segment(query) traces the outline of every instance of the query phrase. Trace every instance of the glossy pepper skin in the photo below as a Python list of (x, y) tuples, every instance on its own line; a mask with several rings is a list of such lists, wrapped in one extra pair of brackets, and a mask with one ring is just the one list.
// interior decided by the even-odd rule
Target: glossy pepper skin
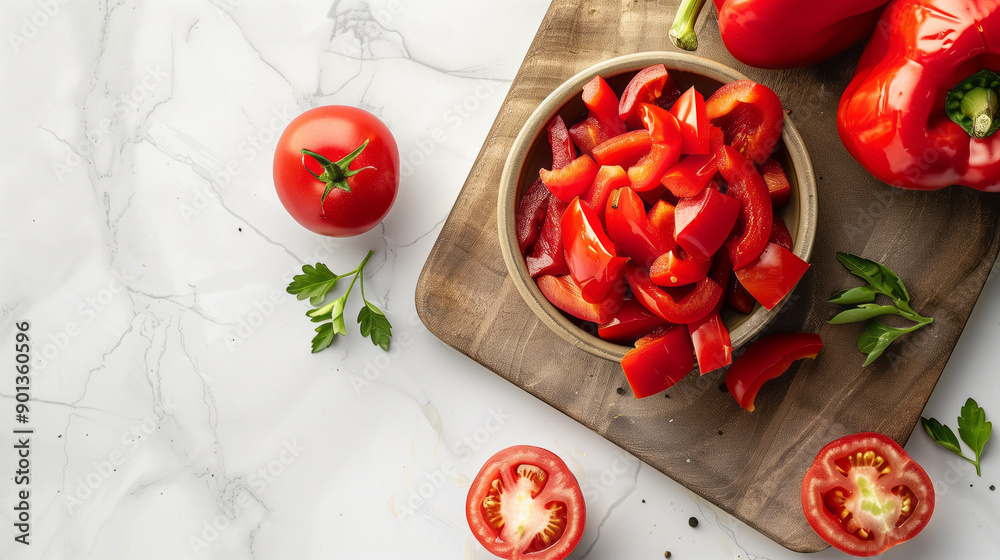
[[(714, 0), (721, 37), (730, 53), (741, 62), (757, 68), (782, 69), (801, 67), (817, 63), (827, 59), (870, 36), (887, 0), (827, 0), (810, 2), (805, 0)], [(695, 51), (698, 44), (692, 27), (704, 0), (685, 0), (681, 5), (670, 33), (677, 47)]]
[(947, 116), (944, 103), (949, 90), (982, 69), (1000, 71), (1000, 0), (896, 0), (887, 7), (872, 38), (859, 61), (854, 77), (842, 96), (838, 109), (837, 124), (842, 141), (853, 157), (877, 179), (898, 187), (923, 190), (937, 189), (956, 184), (984, 191), (1000, 191), (1000, 134), (975, 140)]

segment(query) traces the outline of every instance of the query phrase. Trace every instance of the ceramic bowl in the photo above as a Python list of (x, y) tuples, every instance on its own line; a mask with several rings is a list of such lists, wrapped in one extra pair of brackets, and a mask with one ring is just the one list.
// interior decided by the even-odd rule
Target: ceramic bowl
[[(631, 347), (599, 339), (594, 328), (584, 328), (580, 321), (564, 313), (547, 301), (528, 272), (517, 242), (515, 228), (515, 210), (522, 194), (537, 179), (539, 170), (551, 167), (551, 152), (545, 126), (558, 113), (569, 127), (584, 119), (588, 112), (581, 99), (582, 86), (596, 75), (602, 75), (619, 95), (635, 73), (650, 65), (664, 63), (681, 92), (693, 85), (707, 98), (723, 84), (745, 78), (741, 73), (720, 63), (687, 54), (667, 52), (647, 52), (622, 56), (599, 63), (568, 79), (547, 96), (526, 121), (514, 141), (501, 175), (498, 202), (498, 218), (500, 242), (504, 260), (517, 290), (536, 315), (550, 328), (566, 341), (594, 355), (618, 361)], [(801, 259), (809, 260), (817, 226), (817, 199), (815, 175), (805, 146), (794, 125), (786, 115), (781, 140), (775, 154), (783, 164), (792, 190), (791, 202), (780, 212), (794, 240), (794, 251)], [(734, 313), (724, 316), (735, 349), (752, 339), (778, 312), (780, 305), (769, 311), (759, 305), (749, 314)]]

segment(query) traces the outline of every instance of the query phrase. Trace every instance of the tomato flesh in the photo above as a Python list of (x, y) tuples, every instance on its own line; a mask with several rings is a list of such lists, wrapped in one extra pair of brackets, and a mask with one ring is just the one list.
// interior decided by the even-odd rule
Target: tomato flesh
[(930, 519), (935, 501), (933, 485), (924, 470), (892, 439), (878, 433), (862, 433), (841, 438), (825, 446), (819, 453), (803, 479), (801, 501), (808, 522), (821, 538), (840, 550), (855, 556), (873, 556), (910, 539), (921, 531)]
[(556, 455), (542, 448), (521, 445), (501, 450), (486, 462), (472, 483), (466, 502), (466, 516), (470, 527), (477, 540), (494, 555), (510, 560), (533, 558), (541, 560), (562, 560), (573, 550), (581, 538), (586, 520), (585, 504), (578, 482), (564, 462)]

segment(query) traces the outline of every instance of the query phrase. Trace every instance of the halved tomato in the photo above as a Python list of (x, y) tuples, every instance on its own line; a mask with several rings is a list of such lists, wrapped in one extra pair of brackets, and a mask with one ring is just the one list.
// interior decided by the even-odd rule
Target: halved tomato
[(910, 539), (920, 532), (930, 520), (935, 505), (935, 495), (932, 482), (924, 470), (892, 439), (877, 433), (860, 433), (838, 439), (824, 446), (804, 476), (801, 493), (802, 507), (808, 522), (821, 538), (843, 552), (856, 556), (873, 556)]
[(568, 556), (580, 541), (586, 522), (586, 507), (579, 484), (567, 465), (555, 454), (539, 447), (520, 445), (501, 450), (486, 462), (473, 481), (466, 502), (467, 521), (476, 539), (492, 554), (508, 560), (560, 560)]

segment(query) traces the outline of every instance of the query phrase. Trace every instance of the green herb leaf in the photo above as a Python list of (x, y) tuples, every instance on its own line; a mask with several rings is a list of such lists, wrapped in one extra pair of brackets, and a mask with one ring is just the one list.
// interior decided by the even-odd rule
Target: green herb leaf
[(862, 366), (867, 366), (880, 356), (887, 347), (898, 337), (911, 331), (913, 329), (903, 329), (889, 326), (876, 320), (868, 323), (864, 331), (858, 341), (858, 349), (869, 356)]
[(828, 323), (835, 324), (842, 324), (860, 322), (880, 316), (890, 314), (900, 314), (900, 311), (894, 306), (887, 306), (870, 303), (868, 304), (863, 304), (855, 308), (844, 311), (830, 319)]
[(837, 252), (837, 259), (853, 274), (867, 281), (873, 288), (895, 300), (909, 302), (910, 297), (902, 281), (894, 272), (884, 265), (856, 255)]
[(330, 346), (334, 339), (337, 333), (335, 332), (333, 323), (324, 323), (315, 328), (316, 334), (312, 340), (312, 353), (318, 352)]
[(869, 303), (874, 302), (879, 291), (869, 285), (843, 290), (834, 295), (830, 300), (831, 303), (840, 304), (852, 304)]
[(959, 434), (961, 438), (975, 453), (975, 464), (977, 471), (977, 475), (981, 476), (979, 461), (985, 445), (991, 434), (992, 423), (985, 420), (985, 410), (979, 406), (974, 399), (969, 398), (961, 410), (961, 414), (958, 418)]
[(948, 426), (943, 425), (937, 420), (933, 418), (928, 419), (921, 416), (921, 422), (926, 432), (937, 444), (958, 455), (963, 456), (958, 438)]
[(324, 263), (316, 263), (316, 265), (303, 265), (303, 274), (294, 276), (292, 281), (287, 288), (287, 292), (294, 295), (300, 300), (309, 298), (312, 305), (316, 306), (321, 305), (327, 294), (334, 287), (341, 276), (334, 273)]
[(377, 306), (367, 301), (359, 313), (358, 320), (362, 336), (370, 337), (374, 345), (381, 347), (384, 350), (388, 351), (390, 343), (391, 333), (391, 324), (381, 310)]

